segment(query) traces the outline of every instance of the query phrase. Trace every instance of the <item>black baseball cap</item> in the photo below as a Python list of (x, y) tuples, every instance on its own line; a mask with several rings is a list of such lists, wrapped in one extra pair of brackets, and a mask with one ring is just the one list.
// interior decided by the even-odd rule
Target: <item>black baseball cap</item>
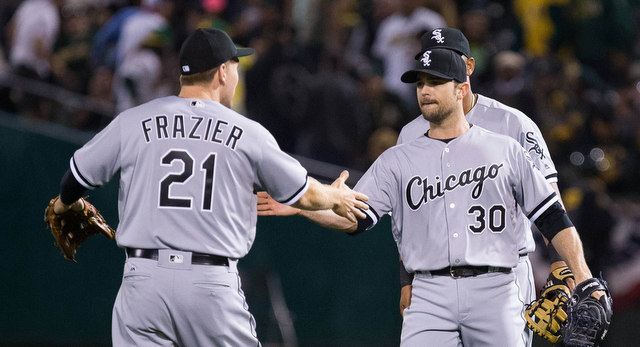
[(418, 79), (417, 77), (419, 72), (425, 73), (439, 77), (460, 82), (466, 82), (466, 64), (459, 54), (449, 49), (430, 49), (422, 53), (417, 62), (417, 67), (404, 73), (401, 77), (402, 82), (409, 83), (415, 83)]
[(426, 50), (437, 48), (443, 48), (452, 50), (467, 57), (470, 57), (470, 48), (468, 40), (460, 30), (453, 28), (448, 28), (437, 28), (429, 32), (424, 33), (421, 38), (421, 51), (416, 55), (415, 59), (418, 60)]
[(198, 29), (186, 39), (181, 48), (179, 55), (179, 61), (182, 75), (190, 75), (206, 71), (216, 67), (231, 59), (250, 55), (254, 53), (253, 48), (238, 48), (226, 32), (218, 29), (205, 28), (203, 29)]

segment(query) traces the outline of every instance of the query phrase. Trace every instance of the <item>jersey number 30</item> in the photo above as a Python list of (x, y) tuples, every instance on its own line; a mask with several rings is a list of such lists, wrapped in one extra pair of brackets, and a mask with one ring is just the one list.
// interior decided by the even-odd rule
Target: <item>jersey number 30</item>
[[(172, 184), (183, 184), (190, 179), (194, 171), (194, 159), (187, 151), (179, 150), (172, 150), (165, 155), (161, 161), (161, 165), (166, 166), (173, 166), (173, 161), (181, 161), (183, 168), (182, 172), (169, 174), (162, 179), (160, 183), (159, 206), (171, 208), (191, 208), (192, 201), (192, 197), (170, 197), (170, 188)], [(208, 211), (212, 210), (212, 197), (214, 182), (216, 153), (210, 153), (202, 162), (201, 169), (204, 173), (204, 180), (202, 196), (202, 210)]]
[(492, 233), (501, 233), (505, 227), (505, 208), (501, 205), (494, 205), (489, 208), (488, 214), (484, 206), (478, 205), (473, 205), (468, 209), (468, 214), (475, 216), (475, 223), (468, 226), (470, 231), (475, 234), (481, 234), (486, 228), (488, 226)]

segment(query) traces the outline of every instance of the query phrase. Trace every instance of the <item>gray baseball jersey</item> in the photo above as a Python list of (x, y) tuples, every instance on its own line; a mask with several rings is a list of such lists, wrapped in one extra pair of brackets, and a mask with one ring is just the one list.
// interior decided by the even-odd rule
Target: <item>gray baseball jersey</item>
[(280, 150), (274, 138), (263, 126), (231, 110), (217, 102), (169, 96), (161, 98), (123, 112), (89, 142), (77, 151), (71, 159), (71, 169), (76, 179), (88, 189), (103, 185), (120, 170), (119, 223), (116, 236), (118, 245), (123, 247), (182, 250), (238, 258), (245, 256), (253, 243), (256, 229), (256, 189), (265, 190), (279, 202), (290, 204), (298, 200), (308, 189), (307, 172), (296, 160)]
[[(537, 125), (523, 113), (518, 110), (503, 104), (493, 99), (478, 94), (477, 104), (466, 114), (467, 121), (493, 132), (509, 136), (519, 142), (521, 146), (527, 150), (531, 157), (535, 166), (542, 172), (549, 183), (557, 183), (557, 171), (549, 153), (548, 148)], [(423, 136), (430, 127), (429, 122), (421, 115), (403, 127), (398, 138), (397, 144), (409, 142)], [(520, 247), (520, 254), (535, 252), (535, 242), (531, 233), (521, 234)], [(526, 216), (522, 215), (520, 222), (529, 227), (531, 226)]]
[(535, 168), (527, 151), (517, 142), (509, 137), (490, 132), (478, 126), (472, 126), (469, 131), (447, 143), (423, 136), (409, 143), (393, 147), (382, 154), (361, 178), (354, 189), (368, 195), (370, 209), (365, 211), (373, 220), (373, 226), (383, 214), (392, 213), (392, 232), (407, 271), (412, 272), (440, 269), (448, 266), (467, 265), (484, 265), (513, 268), (518, 264), (521, 234), (530, 233), (530, 229), (519, 221), (519, 217), (523, 212), (532, 222), (558, 199), (540, 171)]

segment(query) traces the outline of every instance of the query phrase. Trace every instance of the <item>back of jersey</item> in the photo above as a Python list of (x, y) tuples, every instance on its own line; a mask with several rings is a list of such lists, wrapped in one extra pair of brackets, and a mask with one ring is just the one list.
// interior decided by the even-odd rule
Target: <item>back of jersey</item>
[(256, 201), (255, 188), (264, 189), (280, 202), (294, 201), (304, 192), (307, 185), (305, 169), (295, 160), (281, 151), (272, 135), (259, 124), (240, 115), (217, 102), (172, 96), (155, 100), (122, 113), (98, 135), (74, 154), (72, 165), (89, 186), (100, 186), (120, 169), (119, 215), (120, 219), (116, 237), (119, 246), (138, 248), (168, 248), (240, 258), (248, 252), (255, 237), (256, 213)]

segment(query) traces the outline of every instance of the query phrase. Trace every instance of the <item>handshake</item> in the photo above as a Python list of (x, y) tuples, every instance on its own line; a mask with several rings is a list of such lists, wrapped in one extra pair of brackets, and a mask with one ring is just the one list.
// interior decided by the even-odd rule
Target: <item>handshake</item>
[(336, 180), (330, 185), (322, 184), (313, 178), (309, 178), (309, 187), (306, 193), (296, 202), (290, 206), (277, 202), (266, 192), (258, 192), (257, 210), (259, 216), (279, 216), (302, 215), (316, 222), (336, 230), (353, 231), (357, 228), (357, 218), (366, 219), (365, 211), (370, 207), (364, 202), (369, 199), (366, 195), (352, 190), (345, 183), (349, 176), (348, 171), (344, 170)]

